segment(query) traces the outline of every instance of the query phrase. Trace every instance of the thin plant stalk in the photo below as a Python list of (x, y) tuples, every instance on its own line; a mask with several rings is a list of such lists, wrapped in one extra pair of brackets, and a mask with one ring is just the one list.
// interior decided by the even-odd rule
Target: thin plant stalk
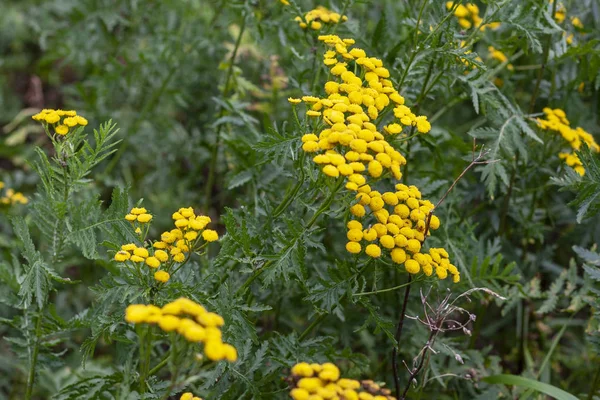
[(392, 369), (395, 387), (396, 398), (400, 393), (400, 384), (398, 370), (398, 351), (405, 318), (407, 305), (410, 292), (412, 277), (409, 273), (404, 294), (404, 298), (401, 311), (400, 318), (398, 322), (395, 335), (396, 344), (392, 351)]
[[(341, 177), (329, 196), (315, 213), (311, 219), (304, 228), (304, 232), (311, 228), (316, 222), (319, 216), (328, 209), (336, 195), (339, 191), (344, 181), (344, 177)], [(260, 267), (254, 270), (254, 271), (251, 275), (237, 291), (236, 295), (242, 294), (252, 283), (258, 277), (273, 264), (277, 261), (275, 260), (269, 260)], [(295, 242), (285, 247), (282, 251), (282, 253), (288, 250), (290, 246), (294, 246)]]
[[(205, 200), (204, 202), (205, 212), (208, 212), (210, 208), (210, 201), (214, 184), (220, 146), (222, 140), (221, 131), (224, 124), (221, 124), (217, 127), (215, 143), (212, 150), (207, 181), (205, 191)], [(230, 84), (237, 55), (246, 26), (247, 19), (247, 15), (245, 12), (244, 14), (240, 28), (230, 60), (223, 89), (222, 95), (223, 97), (228, 96)], [(224, 116), (224, 110), (222, 107), (219, 114), (219, 117)]]
[(30, 400), (32, 397), (33, 390), (35, 379), (35, 375), (39, 350), (41, 331), (41, 326), (43, 315), (43, 310), (40, 310), (36, 323), (35, 330), (35, 341), (31, 358), (29, 368), (26, 392), (25, 396), (25, 400)]

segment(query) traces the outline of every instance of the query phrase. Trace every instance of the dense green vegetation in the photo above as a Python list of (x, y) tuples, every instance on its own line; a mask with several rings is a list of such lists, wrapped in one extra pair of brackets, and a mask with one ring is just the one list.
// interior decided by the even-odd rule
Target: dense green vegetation
[(15, 399), (298, 399), (545, 399), (600, 399), (600, 219), (600, 148), (594, 139), (600, 131), (600, 7), (595, 0), (410, 1), (382, 0), (148, 0), (4, 0), (0, 11), (0, 398)]

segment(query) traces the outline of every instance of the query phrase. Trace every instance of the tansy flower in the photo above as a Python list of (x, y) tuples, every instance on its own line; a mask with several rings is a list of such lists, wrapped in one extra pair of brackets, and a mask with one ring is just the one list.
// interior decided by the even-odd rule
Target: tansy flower
[(165, 283), (169, 281), (170, 277), (169, 273), (168, 273), (165, 271), (161, 270), (154, 273), (154, 279), (160, 282)]
[[(131, 323), (138, 324), (142, 323), (155, 324), (165, 332), (176, 332), (191, 342), (203, 344), (206, 357), (213, 361), (225, 360), (232, 362), (237, 361), (237, 352), (234, 347), (222, 341), (222, 334), (220, 328), (224, 322), (219, 315), (207, 312), (205, 308), (191, 300), (186, 298), (181, 298), (160, 308), (153, 305), (134, 304), (127, 307), (125, 314), (125, 320)], [(154, 278), (161, 282), (167, 282), (170, 276), (164, 271), (157, 271)]]
[[(395, 191), (380, 193), (374, 190), (367, 184), (367, 180), (381, 180), (388, 177), (398, 180), (402, 177), (401, 169), (406, 163), (405, 157), (390, 144), (387, 137), (413, 133), (428, 133), (432, 128), (426, 116), (415, 115), (405, 103), (405, 99), (394, 89), (388, 70), (380, 59), (368, 56), (364, 50), (351, 47), (355, 41), (332, 35), (322, 35), (317, 38), (329, 46), (323, 57), (324, 64), (330, 68), (332, 78), (325, 84), (326, 98), (308, 95), (301, 97), (307, 107), (306, 115), (317, 118), (323, 127), (321, 132), (309, 133), (302, 136), (302, 150), (315, 155), (311, 157), (327, 177), (346, 179), (346, 189), (356, 192), (357, 202), (349, 207), (350, 214), (364, 222), (350, 221), (348, 226), (346, 250), (353, 255), (364, 253), (372, 258), (390, 257), (394, 263), (404, 265), (408, 273), (424, 273), (429, 276), (438, 268), (449, 272), (457, 282), (460, 278), (458, 270), (450, 268), (448, 257), (435, 257), (421, 249), (426, 236), (439, 227), (439, 219), (431, 217), (427, 224), (428, 215), (433, 209), (433, 204), (421, 198), (421, 194), (415, 186), (397, 185)], [(389, 106), (395, 118), (381, 129), (376, 125), (379, 114)], [(477, 15), (478, 9), (471, 4), (457, 9), (467, 16)], [(445, 276), (442, 271), (437, 277)]]
[(393, 400), (390, 390), (381, 387), (370, 380), (359, 381), (342, 377), (339, 369), (334, 363), (326, 363), (322, 364), (301, 362), (292, 367), (290, 380), (291, 384), (290, 397), (295, 400), (329, 399), (340, 398), (347, 400)]

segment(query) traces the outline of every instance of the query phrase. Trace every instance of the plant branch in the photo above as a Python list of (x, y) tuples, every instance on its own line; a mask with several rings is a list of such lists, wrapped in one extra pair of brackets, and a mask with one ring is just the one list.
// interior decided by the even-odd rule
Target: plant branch
[(35, 328), (35, 340), (34, 344), (33, 351), (30, 361), (26, 392), (25, 396), (25, 400), (30, 400), (32, 397), (34, 383), (35, 379), (35, 375), (39, 350), (41, 331), (41, 326), (43, 315), (43, 310), (39, 310), (39, 313)]
[[(212, 192), (215, 179), (216, 169), (218, 161), (219, 149), (221, 145), (222, 138), (221, 131), (224, 124), (223, 123), (218, 125), (216, 133), (216, 139), (212, 150), (207, 181), (205, 191), (204, 209), (207, 214), (210, 208)], [(247, 17), (247, 13), (244, 13), (241, 26), (230, 59), (222, 94), (222, 97), (226, 97), (229, 92), (230, 82), (233, 75), (233, 71), (237, 55), (246, 26)], [(221, 107), (219, 113), (219, 118), (223, 117), (225, 113), (225, 109)]]
[(404, 294), (404, 298), (402, 308), (395, 335), (396, 344), (392, 351), (392, 370), (394, 379), (396, 398), (400, 393), (400, 384), (398, 372), (398, 362), (397, 364), (398, 351), (400, 344), (400, 340), (403, 328), (405, 318), (406, 314), (406, 310), (411, 287), (412, 275), (409, 273)]

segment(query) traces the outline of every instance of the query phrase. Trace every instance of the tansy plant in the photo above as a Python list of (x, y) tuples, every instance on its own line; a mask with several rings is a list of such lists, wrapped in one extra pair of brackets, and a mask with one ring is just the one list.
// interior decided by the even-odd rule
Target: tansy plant
[(62, 0), (23, 0), (3, 5), (0, 22), (10, 27), (0, 45), (2, 53), (0, 163), (0, 221), (0, 394), (9, 399), (74, 399), (189, 400), (212, 399), (374, 400), (504, 398), (592, 399), (600, 395), (599, 262), (600, 162), (598, 158), (598, 22), (589, 1), (539, 0), (460, 1), (334, 0), (314, 3), (303, 0), (154, 2), (152, 7), (139, 7), (138, 1), (81, 2), (65, 8)]
[[(211, 217), (196, 215), (192, 207), (178, 209), (172, 216), (174, 221), (175, 229), (161, 233), (161, 240), (148, 244), (148, 248), (131, 243), (123, 244), (114, 256), (114, 260), (132, 268), (138, 275), (140, 279), (146, 279), (140, 265), (144, 265), (154, 271), (153, 276), (156, 281), (166, 283), (172, 275), (184, 266), (192, 253), (202, 251), (208, 243), (218, 240), (218, 235), (216, 231), (204, 228), (211, 222)], [(125, 217), (132, 225), (141, 243), (145, 243), (152, 216), (144, 207), (133, 207)]]
[[(356, 218), (347, 223), (347, 251), (353, 254), (360, 254), (366, 241), (364, 251), (369, 257), (378, 258), (382, 255), (382, 248), (388, 251), (392, 261), (403, 266), (408, 273), (417, 274), (422, 271), (428, 277), (435, 272), (438, 278), (445, 279), (450, 272), (455, 283), (461, 281), (458, 269), (449, 262), (447, 250), (435, 247), (426, 252), (421, 252), (422, 245), (431, 230), (439, 229), (440, 223), (438, 217), (433, 214), (434, 204), (422, 198), (420, 191), (414, 186), (409, 187), (400, 183), (395, 185), (395, 191), (380, 192), (371, 187), (387, 175), (396, 180), (402, 179), (401, 166), (406, 165), (406, 160), (389, 142), (410, 140), (415, 130), (422, 135), (429, 132), (431, 128), (426, 116), (416, 116), (405, 103), (405, 99), (394, 89), (389, 73), (380, 59), (368, 56), (364, 50), (350, 47), (356, 41), (332, 35), (318, 37), (331, 48), (324, 55), (324, 61), (334, 79), (327, 82), (324, 87), (328, 97), (303, 96), (302, 100), (309, 108), (305, 115), (316, 120), (314, 128), (320, 132), (318, 136), (313, 133), (305, 134), (302, 138), (304, 152), (317, 153), (312, 160), (321, 166), (323, 173), (333, 178), (344, 177), (346, 189), (356, 193), (357, 203), (348, 210)], [(391, 121), (384, 118), (390, 110), (394, 117)], [(299, 102), (294, 99), (288, 99), (293, 106)]]

